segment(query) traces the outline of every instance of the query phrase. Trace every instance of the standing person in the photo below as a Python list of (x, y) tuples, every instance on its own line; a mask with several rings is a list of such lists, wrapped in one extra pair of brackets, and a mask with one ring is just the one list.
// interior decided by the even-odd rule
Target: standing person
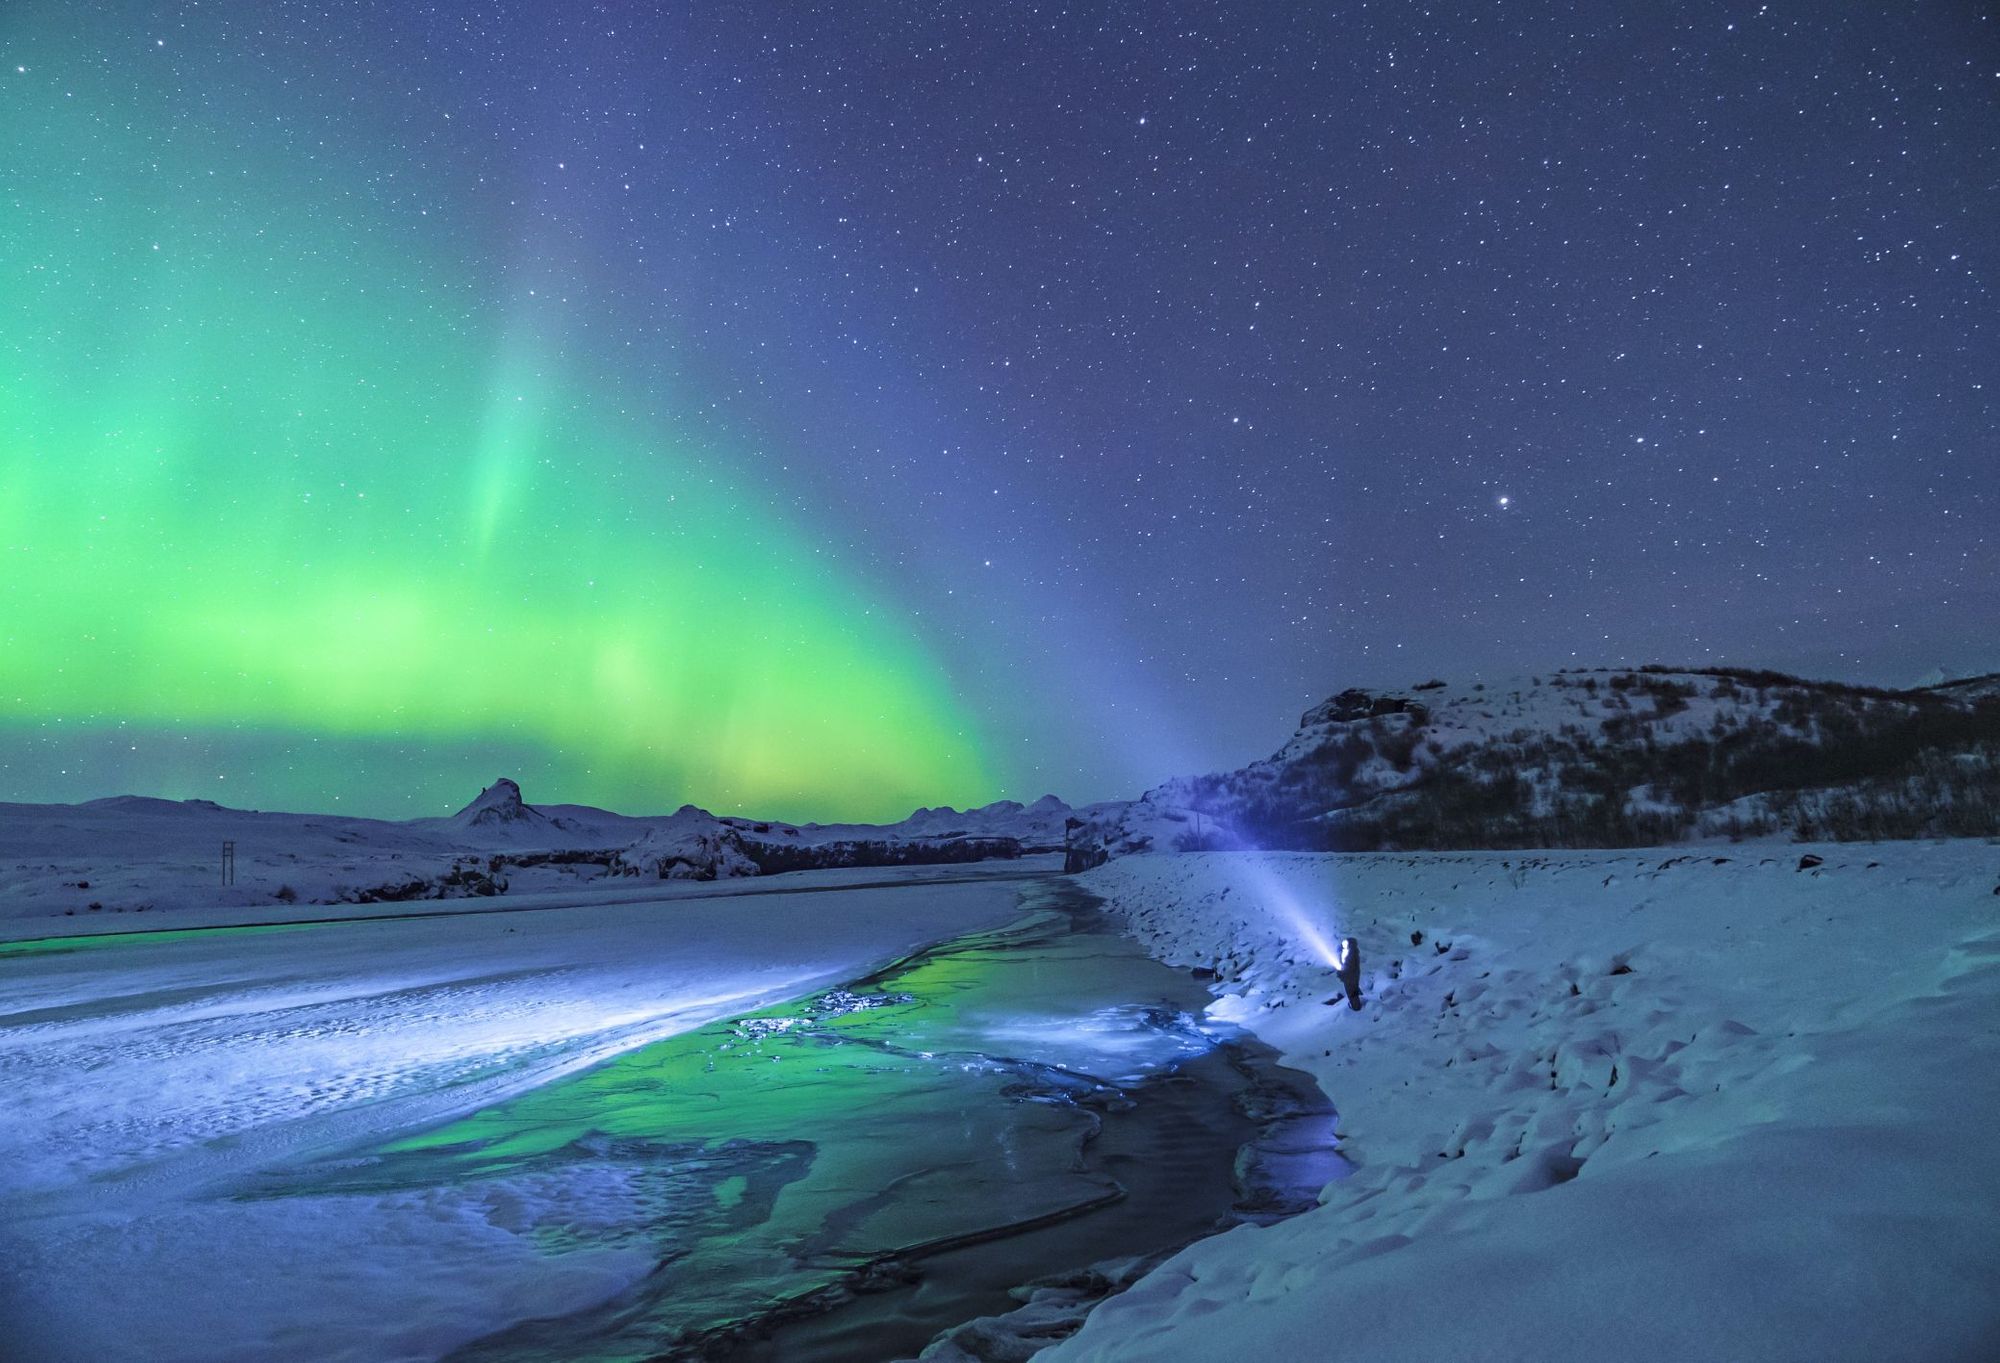
[(1340, 940), (1336, 969), (1351, 1009), (1358, 1011), (1363, 1007), (1360, 991), (1361, 958), (1357, 939), (1349, 936)]

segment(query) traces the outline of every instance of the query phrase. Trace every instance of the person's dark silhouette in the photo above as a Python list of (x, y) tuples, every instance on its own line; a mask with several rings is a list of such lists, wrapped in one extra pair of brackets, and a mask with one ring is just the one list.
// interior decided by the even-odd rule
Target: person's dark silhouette
[(1357, 938), (1347, 937), (1340, 940), (1336, 969), (1351, 1009), (1359, 1011), (1363, 1006), (1360, 991), (1361, 958)]

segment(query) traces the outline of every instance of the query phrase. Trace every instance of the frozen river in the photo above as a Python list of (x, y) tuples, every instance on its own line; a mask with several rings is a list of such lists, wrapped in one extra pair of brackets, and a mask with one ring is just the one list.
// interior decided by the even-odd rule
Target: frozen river
[[(1203, 990), (1107, 931), (1061, 880), (988, 877), (806, 893), (70, 943), (0, 952), (0, 1079), (12, 1100), (1, 1118), (6, 1334), (18, 1358), (598, 1360), (649, 1357), (880, 1359), (912, 1354), (946, 1325), (1011, 1306), (1007, 1286), (1107, 1258), (1157, 1252), (1227, 1222), (1248, 1178), (1267, 1210), (1315, 1191), (1332, 1167), (1325, 1114), (1271, 1127), (1252, 1119), (1313, 1095), (1254, 1049), (1199, 1024)], [(1258, 1138), (1304, 1152), (1257, 1160)]]

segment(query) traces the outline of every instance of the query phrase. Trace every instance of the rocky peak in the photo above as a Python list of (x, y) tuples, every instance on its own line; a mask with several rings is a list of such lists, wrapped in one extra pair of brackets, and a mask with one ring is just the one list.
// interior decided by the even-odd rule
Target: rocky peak
[(519, 785), (513, 779), (502, 777), (486, 788), (455, 816), (455, 821), (463, 825), (491, 826), (543, 820), (543, 816), (525, 805)]
[(1349, 687), (1305, 713), (1300, 721), (1303, 727), (1358, 720), (1379, 716), (1408, 713), (1427, 714), (1427, 707), (1411, 698), (1386, 692)]

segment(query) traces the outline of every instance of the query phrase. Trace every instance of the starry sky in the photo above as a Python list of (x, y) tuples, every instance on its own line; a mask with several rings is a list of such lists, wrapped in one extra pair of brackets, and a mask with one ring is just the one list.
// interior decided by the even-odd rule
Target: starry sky
[(1976, 4), (1012, 4), (109, 4), (10, 0), (0, 30), (0, 799), (69, 801), (122, 791), (395, 816), (444, 812), (505, 771), (539, 799), (657, 812), (684, 802), (788, 818), (895, 818), (916, 804), (1128, 796), (1170, 774), (1232, 766), (1276, 748), (1306, 705), (1336, 689), (1644, 662), (1756, 664), (1885, 684), (2000, 669), (1995, 272), (2000, 244), (2000, 28)]

